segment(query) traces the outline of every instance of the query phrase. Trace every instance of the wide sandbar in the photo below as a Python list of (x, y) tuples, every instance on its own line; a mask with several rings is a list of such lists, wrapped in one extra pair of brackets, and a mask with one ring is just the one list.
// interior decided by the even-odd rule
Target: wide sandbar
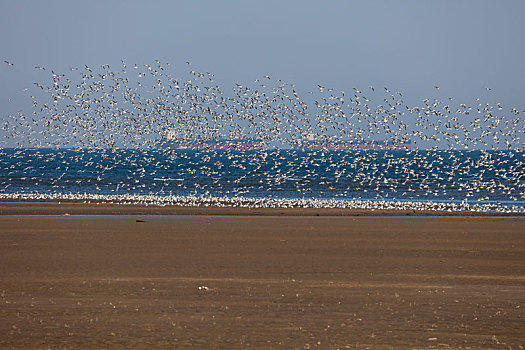
[(525, 343), (524, 320), (525, 312), (525, 220), (513, 218), (387, 217), (210, 216), (16, 217), (0, 216), (0, 348), (177, 348), (321, 348), (371, 348), (375, 349), (440, 348), (517, 348)]

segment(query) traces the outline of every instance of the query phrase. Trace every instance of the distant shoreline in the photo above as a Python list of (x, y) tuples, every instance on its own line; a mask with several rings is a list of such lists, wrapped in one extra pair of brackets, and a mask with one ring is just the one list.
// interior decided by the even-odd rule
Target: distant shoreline
[(517, 217), (525, 217), (525, 213), (499, 212), (446, 211), (434, 210), (407, 210), (385, 209), (376, 210), (372, 209), (344, 208), (257, 208), (235, 207), (200, 206), (164, 205), (146, 204), (112, 203), (101, 201), (92, 201), (86, 203), (70, 200), (25, 200), (15, 199), (11, 200), (1, 199), (0, 204), (0, 216), (5, 215), (154, 215), (187, 215), (204, 216), (208, 215), (221, 216), (303, 216), (307, 217), (318, 216), (366, 216), (383, 217), (402, 216), (425, 217), (432, 216), (455, 217)]

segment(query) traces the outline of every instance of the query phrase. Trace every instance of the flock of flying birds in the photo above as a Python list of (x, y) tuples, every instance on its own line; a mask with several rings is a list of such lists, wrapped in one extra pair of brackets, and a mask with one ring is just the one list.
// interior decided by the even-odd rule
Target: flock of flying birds
[[(345, 141), (360, 143), (376, 140), (392, 142), (411, 142), (414, 157), (390, 158), (385, 171), (379, 171), (373, 151), (360, 152), (350, 158), (343, 156), (333, 157), (323, 150), (307, 152), (287, 168), (273, 169), (264, 186), (275, 186), (276, 173), (281, 179), (298, 175), (292, 168), (306, 162), (312, 172), (320, 165), (337, 179), (351, 175), (366, 182), (389, 183), (388, 171), (406, 175), (407, 181), (421, 178), (449, 184), (445, 178), (469, 178), (451, 185), (463, 188), (464, 193), (484, 191), (488, 193), (501, 192), (510, 200), (523, 201), (525, 186), (523, 153), (525, 129), (525, 111), (487, 103), (478, 98), (473, 106), (458, 102), (453, 98), (424, 98), (417, 106), (409, 106), (403, 100), (403, 94), (381, 87), (352, 88), (346, 92), (318, 85), (303, 98), (297, 86), (266, 75), (249, 84), (235, 84), (231, 90), (223, 90), (210, 72), (196, 72), (187, 61), (188, 73), (185, 78), (174, 76), (170, 65), (157, 61), (153, 64), (128, 64), (124, 60), (116, 71), (107, 64), (96, 67), (70, 68), (66, 74), (40, 66), (33, 68), (48, 81), (37, 81), (25, 90), (31, 98), (32, 111), (20, 111), (2, 117), (0, 147), (92, 149), (158, 149), (159, 142), (168, 130), (184, 141), (252, 138), (263, 142), (266, 149), (259, 151), (258, 162), (262, 164), (267, 156), (278, 157), (282, 149), (297, 149), (305, 139), (314, 139), (327, 143)], [(394, 201), (365, 202), (343, 196), (335, 200), (300, 200), (293, 203), (245, 199), (228, 202), (237, 205), (260, 206), (356, 206), (376, 206), (380, 208), (401, 204)], [(226, 162), (228, 167), (246, 168), (246, 159), (254, 156), (248, 152), (229, 152), (208, 150), (212, 157), (203, 156), (201, 162), (192, 166), (201, 173), (214, 171), (204, 163), (221, 154), (235, 161)], [(158, 200), (139, 194), (134, 200), (163, 204), (188, 201), (190, 197), (175, 196)], [(463, 158), (471, 151), (481, 151), (471, 161), (451, 162), (448, 159)], [(419, 191), (436, 191), (424, 181), (415, 181)], [(428, 164), (424, 173), (414, 174), (414, 165)], [(499, 159), (512, 163), (501, 173)], [(4, 60), (9, 70), (17, 65)], [(223, 205), (225, 199), (216, 199), (215, 205)], [(358, 157), (359, 169), (351, 168)], [(309, 169), (303, 176), (313, 176)], [(435, 208), (435, 203), (423, 209)], [(198, 199), (207, 205), (209, 200)], [(138, 179), (145, 173), (137, 172)], [(283, 166), (278, 161), (274, 167)], [(133, 196), (133, 187), (128, 196)]]

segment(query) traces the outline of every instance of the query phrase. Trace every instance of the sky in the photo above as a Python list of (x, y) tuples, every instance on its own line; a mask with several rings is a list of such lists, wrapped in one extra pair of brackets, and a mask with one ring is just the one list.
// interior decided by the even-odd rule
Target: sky
[[(319, 84), (341, 90), (362, 89), (369, 85), (386, 86), (396, 91), (402, 91), (407, 101), (417, 101), (436, 93), (434, 86), (440, 86), (440, 94), (471, 103), (477, 96), (525, 111), (525, 40), (524, 1), (451, 0), (435, 1), (413, 0), (383, 1), (281, 1), (198, 1), (147, 1), (125, 0), (58, 1), (0, 0), (0, 114), (12, 113), (12, 109), (24, 108), (19, 92), (37, 79), (39, 73), (33, 67), (39, 65), (62, 73), (75, 66), (108, 64), (118, 66), (121, 59), (138, 64), (151, 63), (156, 59), (172, 63), (175, 69), (187, 69), (185, 62), (190, 61), (195, 70), (212, 72), (221, 86), (250, 82), (267, 74), (298, 86), (298, 90), (308, 91)], [(12, 62), (13, 66), (5, 65), (4, 60)]]

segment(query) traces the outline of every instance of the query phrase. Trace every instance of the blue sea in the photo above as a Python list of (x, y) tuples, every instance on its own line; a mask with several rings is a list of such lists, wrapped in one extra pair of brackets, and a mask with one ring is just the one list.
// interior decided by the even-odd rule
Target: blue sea
[(275, 200), (329, 201), (350, 202), (355, 201), (459, 203), (474, 205), (486, 205), (490, 208), (506, 208), (512, 211), (522, 211), (525, 206), (524, 151), (373, 151), (369, 150), (336, 152), (286, 150), (226, 151), (120, 149), (116, 150), (98, 149), (75, 150), (67, 149), (1, 149), (0, 154), (0, 194), (4, 199), (24, 195), (52, 196), (75, 195), (79, 198), (93, 196), (116, 198), (120, 196), (146, 196), (160, 199), (170, 197), (197, 197), (244, 198), (258, 201)]

